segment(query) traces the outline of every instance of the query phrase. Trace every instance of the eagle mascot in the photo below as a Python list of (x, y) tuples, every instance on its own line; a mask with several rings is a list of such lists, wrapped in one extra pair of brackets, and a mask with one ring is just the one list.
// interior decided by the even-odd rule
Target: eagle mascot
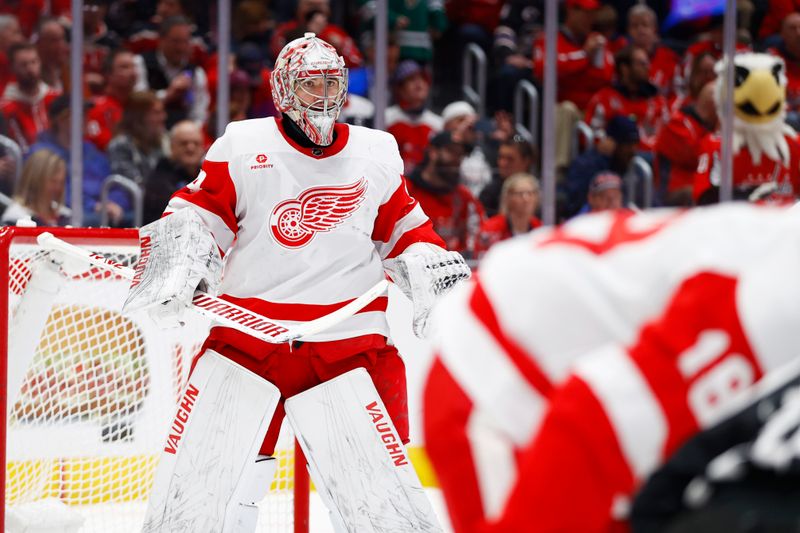
[[(793, 202), (800, 192), (800, 140), (794, 130), (785, 123), (787, 78), (783, 59), (772, 55), (756, 53), (745, 53), (734, 56), (734, 64), (733, 185), (735, 198), (763, 202)], [(696, 203), (706, 204), (718, 201), (721, 172), (720, 158), (721, 140), (717, 134), (707, 136), (701, 141), (700, 154), (693, 192)], [(722, 109), (726, 91), (723, 76), (725, 65), (723, 60), (716, 64), (717, 77), (715, 94), (716, 104), (720, 120), (724, 120)]]

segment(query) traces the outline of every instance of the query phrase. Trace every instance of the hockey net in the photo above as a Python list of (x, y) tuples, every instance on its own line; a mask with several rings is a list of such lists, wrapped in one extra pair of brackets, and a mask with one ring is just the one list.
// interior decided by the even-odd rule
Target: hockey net
[[(0, 309), (3, 314), (0, 336), (0, 376), (3, 380), (4, 427), (3, 470), (4, 509), (0, 521), (3, 531), (36, 531), (35, 527), (60, 527), (59, 531), (116, 533), (140, 531), (153, 478), (167, 430), (193, 358), (207, 334), (209, 323), (193, 314), (186, 327), (164, 331), (145, 316), (129, 318), (119, 313), (129, 283), (115, 274), (72, 260), (55, 269), (37, 242), (38, 228), (1, 228), (0, 247), (5, 283)], [(304, 466), (295, 470), (295, 440), (285, 423), (276, 451), (280, 467), (267, 497), (260, 504), (259, 531), (308, 531), (308, 484)], [(58, 237), (125, 265), (133, 266), (139, 251), (136, 230), (48, 229)]]

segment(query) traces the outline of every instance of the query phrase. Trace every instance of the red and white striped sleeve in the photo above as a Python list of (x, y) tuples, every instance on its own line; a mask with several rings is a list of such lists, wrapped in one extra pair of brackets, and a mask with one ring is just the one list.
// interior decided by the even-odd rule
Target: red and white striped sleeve
[(445, 297), (437, 307), (435, 318), (440, 335), (437, 348), (443, 362), (476, 406), (492, 415), (495, 426), (516, 446), (520, 447), (528, 443), (538, 427), (547, 404), (547, 398), (554, 388), (552, 378), (537, 363), (535, 358), (521, 342), (500, 325), (495, 300), (487, 294), (478, 274), (468, 282)]
[(383, 260), (394, 258), (401, 253), (410, 245), (417, 242), (426, 242), (445, 248), (444, 242), (434, 231), (431, 221), (422, 209), (417, 200), (410, 196), (403, 177), (399, 174), (392, 180), (393, 190), (391, 187), (387, 198), (384, 198), (378, 210), (371, 237), (380, 255)]
[(198, 213), (216, 241), (222, 254), (233, 244), (238, 231), (237, 204), (237, 192), (229, 168), (230, 155), (228, 134), (224, 134), (212, 145), (195, 180), (173, 194), (164, 213), (164, 216), (182, 209), (192, 208)]

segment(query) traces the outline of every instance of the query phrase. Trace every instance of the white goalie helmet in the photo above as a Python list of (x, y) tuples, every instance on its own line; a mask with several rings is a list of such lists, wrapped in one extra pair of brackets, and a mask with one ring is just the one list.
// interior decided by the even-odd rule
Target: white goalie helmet
[(271, 77), (273, 99), (277, 109), (295, 122), (312, 142), (318, 145), (327, 146), (333, 142), (334, 125), (346, 98), (348, 77), (344, 61), (330, 44), (316, 37), (314, 33), (306, 33), (304, 37), (292, 41), (283, 47), (277, 58)]

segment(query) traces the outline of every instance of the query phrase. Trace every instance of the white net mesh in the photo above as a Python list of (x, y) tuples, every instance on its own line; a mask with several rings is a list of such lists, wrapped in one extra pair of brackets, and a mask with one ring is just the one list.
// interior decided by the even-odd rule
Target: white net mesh
[[(48, 267), (47, 255), (28, 239), (25, 243), (12, 242), (9, 251), (8, 373), (5, 507), (7, 529), (15, 514), (24, 515), (26, 506), (50, 499), (59, 500), (84, 523), (77, 531), (110, 533), (140, 531), (155, 468), (166, 432), (192, 360), (209, 327), (203, 318), (192, 318), (185, 328), (162, 331), (144, 315), (130, 319), (119, 314), (129, 283), (113, 274), (85, 265), (69, 265), (67, 276)], [(292, 531), (293, 511), (294, 437), (285, 425), (276, 452), (280, 466), (269, 495), (262, 503), (258, 531)], [(92, 239), (89, 249), (125, 265), (134, 265), (139, 246), (127, 239)]]

